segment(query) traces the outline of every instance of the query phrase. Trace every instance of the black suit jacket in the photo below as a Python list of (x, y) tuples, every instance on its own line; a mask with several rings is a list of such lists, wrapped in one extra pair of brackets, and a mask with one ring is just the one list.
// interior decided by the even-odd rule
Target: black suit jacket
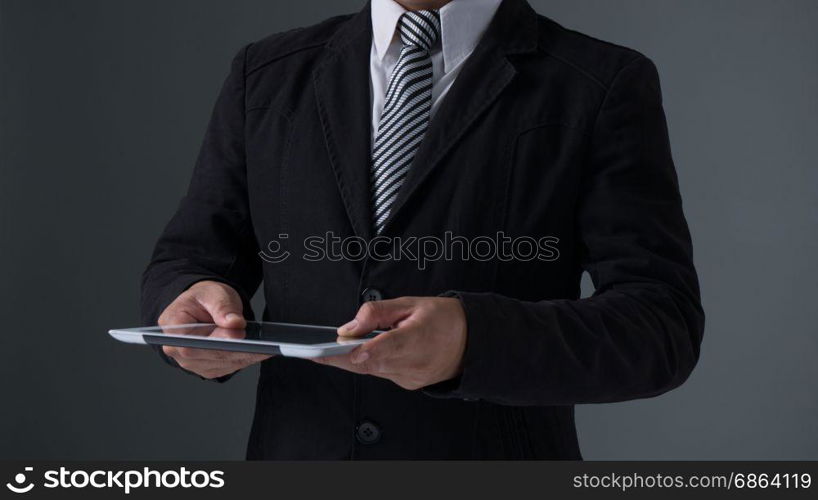
[[(308, 261), (302, 259), (304, 238), (327, 233), (371, 239), (369, 62), (371, 31), (369, 10), (262, 39), (240, 50), (218, 99), (187, 194), (160, 239), (143, 282), (143, 320), (150, 325), (177, 295), (198, 280), (213, 279), (231, 284), (247, 301), (263, 281), (266, 320), (335, 325), (354, 317), (366, 288), (377, 288), (385, 298), (453, 294), (461, 299), (469, 327), (463, 374), (454, 380), (411, 392), (383, 379), (353, 374), (303, 360), (275, 357), (262, 364), (248, 454), (251, 459), (502, 458), (580, 458), (572, 405), (652, 397), (682, 384), (697, 361), (704, 324), (689, 238), (668, 141), (656, 67), (643, 55), (566, 29), (535, 13), (524, 0), (505, 0), (432, 121), (383, 233), (387, 236), (495, 236), (558, 237), (557, 260), (452, 259), (430, 262), (423, 271), (412, 260)], [(258, 255), (270, 241), (281, 241), (294, 256), (279, 264), (265, 263)], [(597, 289), (592, 298), (579, 299), (581, 271), (588, 270)]]

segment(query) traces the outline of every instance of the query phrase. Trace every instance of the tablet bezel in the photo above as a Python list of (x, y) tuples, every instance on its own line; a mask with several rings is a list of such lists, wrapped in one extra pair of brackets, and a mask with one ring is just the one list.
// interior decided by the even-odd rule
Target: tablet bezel
[[(162, 332), (164, 328), (186, 328), (208, 326), (217, 326), (212, 323), (187, 323), (167, 327), (157, 326), (111, 329), (108, 333), (117, 340), (127, 343), (147, 345), (176, 345), (159, 342), (147, 342), (145, 335), (155, 339), (172, 338), (199, 344), (211, 344), (212, 348), (199, 345), (181, 346), (186, 347), (218, 350), (218, 344), (251, 345), (276, 348), (273, 352), (261, 351), (267, 354), (279, 354), (291, 357), (314, 357), (345, 353), (366, 342), (372, 338), (352, 338), (342, 343), (334, 342), (315, 344), (305, 344), (264, 340), (246, 339), (237, 339), (166, 333)], [(265, 322), (253, 321), (248, 323), (323, 330), (336, 331), (336, 327), (317, 325), (277, 322)], [(236, 352), (260, 352), (260, 351), (240, 350)], [(384, 332), (380, 330), (375, 330), (376, 335)]]

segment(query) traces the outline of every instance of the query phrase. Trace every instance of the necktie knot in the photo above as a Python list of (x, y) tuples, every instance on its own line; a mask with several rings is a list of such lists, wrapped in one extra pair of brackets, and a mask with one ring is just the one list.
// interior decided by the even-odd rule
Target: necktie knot
[(406, 45), (419, 48), (426, 51), (430, 51), (440, 37), (441, 26), (439, 13), (435, 10), (421, 10), (417, 11), (409, 11), (403, 14), (399, 20), (398, 27), (403, 45)]

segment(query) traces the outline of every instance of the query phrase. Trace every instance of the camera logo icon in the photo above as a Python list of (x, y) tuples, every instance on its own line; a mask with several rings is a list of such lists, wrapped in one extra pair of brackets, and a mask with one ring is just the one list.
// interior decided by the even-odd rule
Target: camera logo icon
[[(18, 494), (22, 493), (26, 493), (30, 491), (34, 488), (34, 484), (32, 483), (25, 484), (27, 479), (25, 473), (17, 473), (14, 478), (14, 483), (6, 483), (7, 488), (11, 491)], [(25, 467), (24, 472), (33, 472), (33, 467)]]

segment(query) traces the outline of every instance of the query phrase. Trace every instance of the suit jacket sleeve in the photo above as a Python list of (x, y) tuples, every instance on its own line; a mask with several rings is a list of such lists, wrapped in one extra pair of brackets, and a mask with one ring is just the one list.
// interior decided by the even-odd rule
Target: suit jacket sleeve
[(233, 287), (243, 297), (245, 317), (253, 318), (249, 300), (261, 281), (261, 266), (249, 212), (244, 147), (245, 86), (244, 82), (245, 48), (234, 58), (230, 73), (222, 88), (214, 108), (187, 193), (157, 242), (151, 261), (143, 275), (141, 300), (142, 322), (149, 325), (155, 324), (160, 314), (179, 294), (198, 281), (207, 280), (221, 281)]
[(524, 405), (553, 405), (618, 401), (653, 396), (676, 387), (687, 378), (697, 361), (704, 323), (690, 241), (671, 155), (657, 72), (651, 60), (641, 57), (622, 68), (607, 92), (596, 121), (583, 177), (584, 184), (576, 215), (583, 246), (583, 265), (597, 288), (592, 297), (578, 300), (523, 301), (492, 293), (451, 292), (462, 301), (469, 326), (463, 373), (458, 379), (427, 389), (432, 395), (484, 399), (503, 404)]

